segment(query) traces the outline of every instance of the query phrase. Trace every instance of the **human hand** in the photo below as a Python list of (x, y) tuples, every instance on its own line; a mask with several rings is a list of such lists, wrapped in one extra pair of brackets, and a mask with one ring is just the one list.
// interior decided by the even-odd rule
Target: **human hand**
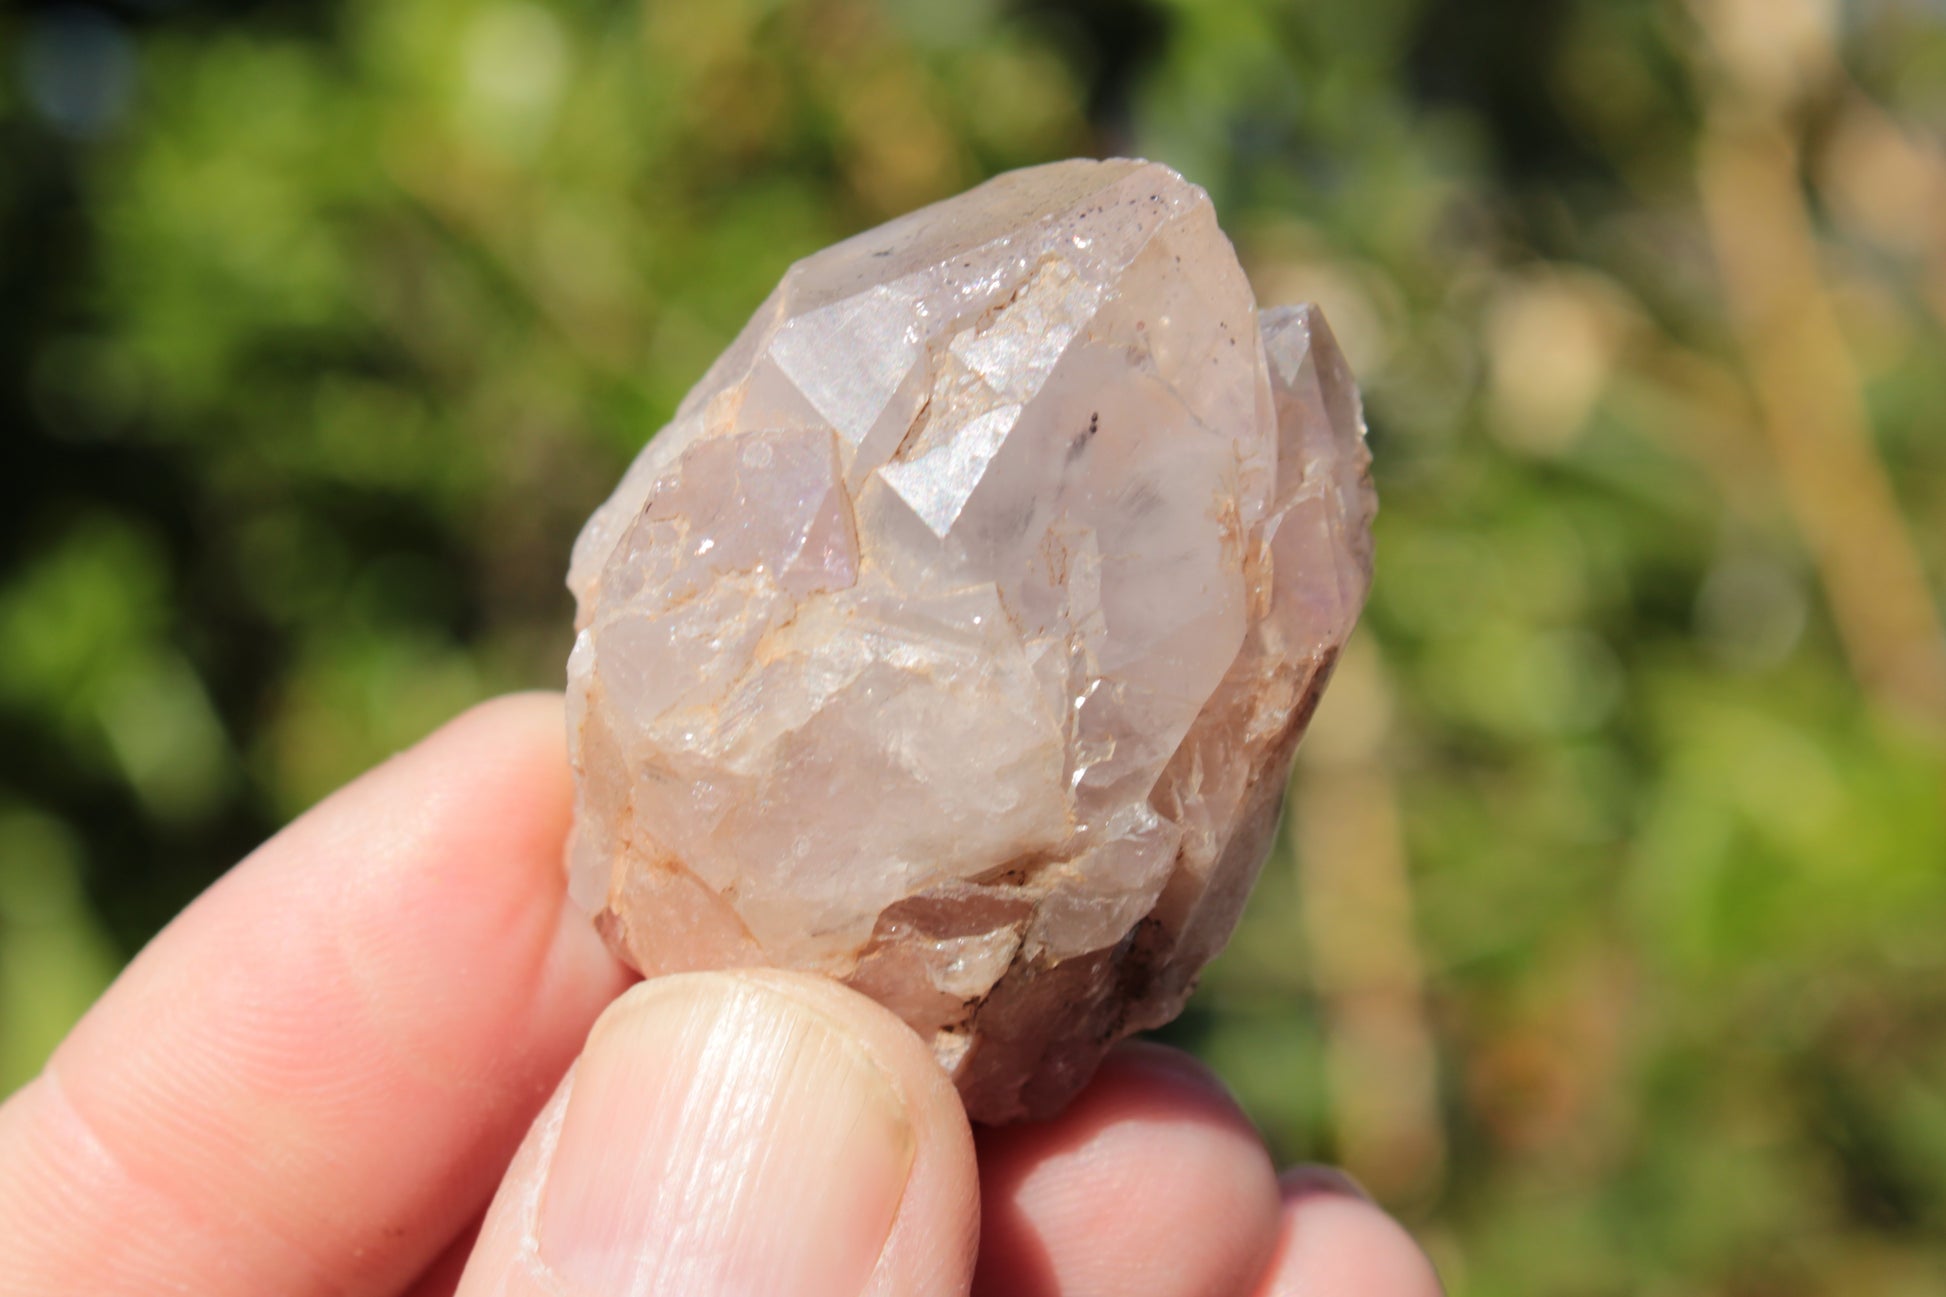
[(826, 980), (772, 971), (683, 975), (634, 986), (563, 895), (560, 862), (570, 805), (559, 698), (526, 695), (484, 705), (331, 797), (252, 855), (161, 933), (57, 1051), (44, 1074), (0, 1107), (0, 1293), (390, 1294), (531, 1297), (856, 1297), (974, 1293), (1026, 1297), (1349, 1294), (1421, 1297), (1439, 1286), (1410, 1238), (1342, 1179), (1311, 1169), (1277, 1181), (1258, 1137), (1212, 1077), (1189, 1057), (1151, 1045), (1123, 1047), (1074, 1106), (1051, 1122), (975, 1133), (919, 1040), (884, 1009)]

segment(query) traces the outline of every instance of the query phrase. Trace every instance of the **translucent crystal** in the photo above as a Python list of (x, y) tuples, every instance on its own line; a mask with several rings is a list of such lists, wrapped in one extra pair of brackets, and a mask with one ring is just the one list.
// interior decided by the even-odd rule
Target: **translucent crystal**
[(570, 885), (619, 953), (646, 974), (759, 962), (820, 971), (878, 998), (929, 1040), (978, 1120), (1050, 1113), (1083, 1084), (1114, 1039), (1170, 1019), (1231, 930), (1272, 839), (1293, 750), (1369, 585), (1371, 496), (1357, 390), (1321, 317), (1309, 307), (1259, 313), (1205, 193), (1154, 163), (1077, 161), (1011, 173), (798, 262), (585, 526), (572, 557), (579, 634), (569, 665), (570, 737), (578, 790)]

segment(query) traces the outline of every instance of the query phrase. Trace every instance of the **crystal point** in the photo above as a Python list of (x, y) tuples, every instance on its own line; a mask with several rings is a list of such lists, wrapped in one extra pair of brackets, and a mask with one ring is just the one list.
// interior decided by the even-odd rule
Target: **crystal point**
[(1075, 161), (1013, 172), (798, 262), (582, 530), (570, 570), (580, 633), (569, 664), (570, 746), (578, 786), (570, 888), (620, 954), (644, 973), (768, 962), (827, 973), (880, 1000), (929, 1041), (977, 1120), (1047, 1115), (1081, 1087), (1114, 1039), (1170, 1019), (1231, 931), (1271, 841), (1294, 748), (1370, 584), (1372, 496), (1357, 389), (1322, 317), (1311, 307), (1258, 311), (1204, 192), (1155, 163)]

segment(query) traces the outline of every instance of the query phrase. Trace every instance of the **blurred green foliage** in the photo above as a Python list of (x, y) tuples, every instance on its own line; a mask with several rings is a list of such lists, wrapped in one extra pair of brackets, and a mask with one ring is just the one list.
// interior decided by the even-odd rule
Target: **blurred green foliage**
[(1301, 762), (1292, 825), (1240, 935), (1173, 1036), (1218, 1062), (1283, 1157), (1343, 1159), (1422, 1232), (1456, 1294), (1935, 1293), (1946, 1268), (1946, 714), (1934, 575), (1946, 569), (1946, 15), (1898, 0), (1291, 0), (711, 0), (344, 0), (332, 5), (29, 6), (0, 16), (0, 420), (6, 428), (0, 503), (0, 1093), (23, 1080), (125, 956), (247, 846), (346, 778), (490, 691), (559, 681), (571, 609), (559, 582), (576, 525), (793, 257), (1004, 168), (1076, 153), (1134, 152), (1168, 161), (1210, 189), (1265, 301), (1320, 300), (1366, 382), (1383, 507), (1373, 605)]

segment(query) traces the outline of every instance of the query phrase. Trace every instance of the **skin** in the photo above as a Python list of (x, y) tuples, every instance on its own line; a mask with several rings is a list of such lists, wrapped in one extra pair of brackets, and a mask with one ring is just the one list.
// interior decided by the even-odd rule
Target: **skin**
[(416, 1297), (695, 1293), (985, 1294), (1019, 1297), (1295, 1297), (1302, 1294), (1432, 1295), (1439, 1283), (1411, 1238), (1344, 1178), (1316, 1168), (1276, 1177), (1261, 1141), (1219, 1083), (1192, 1058), (1151, 1045), (1125, 1046), (1066, 1114), (1043, 1124), (974, 1131), (920, 1042), (884, 1009), (828, 981), (775, 971), (698, 974), (635, 985), (564, 898), (560, 864), (571, 808), (559, 697), (525, 694), (480, 706), (329, 798), (240, 864), (156, 938), (58, 1049), (45, 1072), (0, 1108), (0, 1293), (412, 1294)]

